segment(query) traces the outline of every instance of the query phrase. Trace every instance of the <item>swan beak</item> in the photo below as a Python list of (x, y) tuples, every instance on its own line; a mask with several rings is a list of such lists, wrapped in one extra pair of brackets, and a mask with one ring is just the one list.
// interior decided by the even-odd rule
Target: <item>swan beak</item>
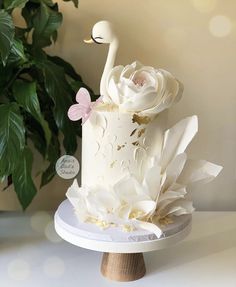
[(84, 42), (88, 44), (93, 44), (94, 42), (92, 38), (91, 38), (87, 40), (85, 38)]

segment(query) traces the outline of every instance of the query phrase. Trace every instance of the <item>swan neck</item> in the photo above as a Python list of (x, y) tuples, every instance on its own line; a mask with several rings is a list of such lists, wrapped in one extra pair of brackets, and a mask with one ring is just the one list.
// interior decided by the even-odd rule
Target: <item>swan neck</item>
[(119, 45), (118, 40), (116, 37), (110, 44), (106, 62), (102, 76), (101, 80), (100, 93), (103, 97), (104, 97), (108, 96), (106, 91), (106, 87), (105, 84), (108, 74), (113, 67), (114, 66), (117, 50)]
[(118, 40), (116, 39), (112, 41), (109, 46), (109, 49), (107, 58), (103, 73), (109, 72), (113, 67), (115, 62), (116, 55), (118, 47)]

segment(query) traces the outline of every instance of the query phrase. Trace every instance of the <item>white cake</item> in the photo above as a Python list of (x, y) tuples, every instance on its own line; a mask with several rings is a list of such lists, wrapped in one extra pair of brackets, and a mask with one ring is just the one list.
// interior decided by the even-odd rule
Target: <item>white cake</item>
[(81, 89), (76, 98), (78, 104), (72, 106), (68, 114), (73, 121), (82, 117), (83, 122), (82, 135), (82, 179), (80, 188), (76, 179), (66, 193), (74, 208), (79, 220), (96, 224), (103, 228), (118, 226), (127, 231), (137, 228), (142, 228), (152, 231), (159, 238), (162, 234), (162, 225), (172, 222), (175, 217), (190, 213), (194, 210), (191, 200), (187, 199), (188, 185), (193, 183), (212, 180), (220, 171), (221, 167), (205, 161), (198, 161), (188, 160), (185, 150), (197, 132), (198, 122), (196, 115), (181, 121), (170, 129), (166, 130), (168, 109), (181, 99), (183, 87), (177, 79), (165, 70), (158, 69), (135, 62), (130, 65), (113, 67), (118, 44), (117, 38), (110, 23), (103, 21), (94, 26), (92, 34), (92, 41), (110, 44), (109, 51), (101, 82), (101, 91), (102, 99), (95, 103), (91, 103), (86, 91)]
[(145, 172), (148, 160), (154, 156), (160, 154), (163, 142), (163, 137), (166, 126), (167, 113), (165, 112), (151, 117), (145, 116), (142, 117), (136, 114), (120, 112), (116, 109), (111, 111), (107, 111), (97, 108), (83, 126), (82, 149), (82, 186), (89, 186), (95, 183), (106, 186), (113, 185), (127, 174), (132, 174), (141, 180)]

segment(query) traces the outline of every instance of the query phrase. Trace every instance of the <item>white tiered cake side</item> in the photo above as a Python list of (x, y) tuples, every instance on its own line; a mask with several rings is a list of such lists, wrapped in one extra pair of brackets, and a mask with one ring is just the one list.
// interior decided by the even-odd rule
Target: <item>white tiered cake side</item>
[(112, 186), (127, 174), (133, 174), (138, 179), (142, 180), (144, 174), (151, 157), (160, 155), (163, 143), (164, 133), (166, 128), (167, 112), (163, 112), (153, 117), (143, 116), (143, 117), (130, 113), (122, 113), (117, 110), (113, 111), (102, 111), (98, 109), (93, 111), (90, 117), (83, 126), (82, 149), (82, 186), (100, 185), (107, 186)]
[(163, 235), (163, 227), (175, 221), (176, 217), (192, 213), (194, 209), (191, 201), (187, 195), (190, 185), (200, 182), (207, 182), (215, 178), (221, 170), (221, 167), (203, 160), (199, 161), (188, 159), (185, 150), (196, 134), (198, 129), (198, 120), (195, 115), (182, 120), (168, 130), (166, 128), (168, 109), (180, 100), (183, 92), (183, 86), (172, 74), (165, 70), (143, 65), (137, 61), (125, 66), (114, 66), (115, 58), (119, 42), (111, 24), (106, 21), (100, 21), (94, 25), (91, 39), (85, 42), (92, 43), (109, 44), (109, 50), (100, 85), (101, 96), (96, 102), (92, 102), (89, 91), (81, 87), (76, 96), (77, 104), (72, 105), (68, 111), (68, 115), (71, 120), (77, 120), (82, 119), (82, 183), (80, 187), (76, 179), (68, 190), (66, 195), (74, 207), (76, 216), (82, 222), (95, 224), (102, 228), (119, 227), (124, 231), (130, 231), (142, 228), (152, 232), (159, 238)]

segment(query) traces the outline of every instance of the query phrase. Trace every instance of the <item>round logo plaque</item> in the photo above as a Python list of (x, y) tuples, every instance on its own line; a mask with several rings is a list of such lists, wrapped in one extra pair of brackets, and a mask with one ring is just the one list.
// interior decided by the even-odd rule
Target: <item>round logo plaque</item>
[(67, 179), (71, 179), (73, 178), (79, 173), (80, 167), (79, 161), (73, 156), (69, 155), (64, 155), (58, 159), (56, 163), (56, 171), (58, 175), (62, 178)]

